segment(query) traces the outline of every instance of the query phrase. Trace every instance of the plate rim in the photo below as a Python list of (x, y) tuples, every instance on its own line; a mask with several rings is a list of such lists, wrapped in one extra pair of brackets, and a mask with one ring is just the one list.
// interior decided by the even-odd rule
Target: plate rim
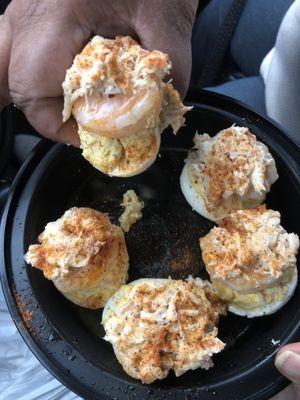
[[(1, 282), (6, 302), (10, 313), (18, 330), (25, 341), (38, 359), (48, 370), (53, 375), (63, 384), (79, 396), (83, 395), (78, 386), (62, 372), (49, 360), (45, 354), (36, 343), (25, 324), (22, 317), (14, 296), (13, 290), (8, 284), (9, 280), (8, 277), (7, 264), (5, 261), (6, 256), (5, 233), (9, 224), (8, 222), (10, 215), (13, 211), (18, 197), (26, 185), (25, 178), (28, 175), (30, 167), (38, 165), (44, 158), (49, 151), (64, 147), (60, 144), (54, 144), (44, 138), (33, 150), (27, 158), (17, 175), (12, 185), (6, 205), (2, 216), (0, 236), (1, 260)], [(289, 143), (289, 146), (296, 146), (298, 154), (300, 150), (296, 142), (277, 124), (268, 118), (264, 117), (237, 101), (225, 96), (202, 90), (202, 100), (213, 99), (225, 102), (229, 105), (233, 104), (244, 111), (248, 112), (269, 125), (280, 133), (281, 137)], [(290, 383), (285, 378), (280, 376), (272, 385), (268, 387), (258, 395), (245, 397), (244, 400), (263, 400), (268, 399), (280, 391)], [(291, 340), (300, 340), (300, 320), (298, 325), (288, 338)], [(174, 390), (168, 398), (168, 390), (159, 389), (159, 396), (166, 395), (165, 399), (174, 397)], [(210, 105), (205, 101), (199, 102), (188, 102), (198, 107)], [(96, 398), (100, 394), (92, 392), (86, 394), (91, 399)], [(149, 385), (143, 385), (143, 391), (146, 393), (149, 389)], [(102, 399), (110, 399), (110, 397), (101, 392)], [(211, 398), (217, 400), (218, 396), (212, 395)], [(121, 380), (117, 377), (112, 377), (113, 380)], [(182, 399), (186, 395), (185, 390), (182, 394)]]

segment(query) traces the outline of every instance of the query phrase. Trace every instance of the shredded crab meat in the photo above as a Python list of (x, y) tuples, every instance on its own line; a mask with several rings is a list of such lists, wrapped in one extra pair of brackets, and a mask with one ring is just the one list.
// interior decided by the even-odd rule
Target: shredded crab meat
[(201, 190), (201, 196), (204, 198), (207, 210), (213, 215), (218, 208), (228, 208), (234, 209), (256, 207), (263, 202), (265, 195), (270, 189), (271, 184), (277, 180), (278, 176), (274, 159), (264, 144), (256, 140), (256, 138), (247, 128), (237, 127), (233, 126), (218, 133), (215, 137), (211, 137), (207, 134), (201, 135), (196, 134), (194, 140), (195, 147), (190, 153), (188, 158), (190, 178)]
[(225, 306), (219, 300), (208, 282), (202, 288), (198, 278), (191, 279), (187, 282), (170, 280), (158, 285), (144, 282), (134, 286), (125, 301), (120, 304), (104, 325), (106, 333), (105, 339), (113, 344), (116, 354), (126, 372), (146, 383), (150, 383), (157, 379), (164, 379), (171, 368), (175, 371), (176, 376), (180, 376), (189, 369), (202, 368), (207, 369), (214, 365), (210, 356), (221, 351), (225, 346), (223, 342), (217, 338), (217, 324), (219, 315), (225, 313)]
[(94, 309), (103, 307), (108, 299), (127, 281), (128, 257), (124, 235), (120, 227), (112, 224), (107, 215), (89, 208), (78, 208), (74, 207), (69, 210), (59, 219), (46, 225), (45, 229), (38, 239), (39, 244), (31, 245), (25, 257), (26, 262), (41, 270), (46, 278), (53, 281), (54, 285), (71, 301), (84, 307)]
[(47, 224), (43, 232), (38, 239), (41, 244), (31, 245), (25, 257), (26, 261), (36, 267), (42, 270), (47, 278), (51, 279), (58, 274), (67, 274), (70, 268), (83, 268), (88, 266), (92, 261), (94, 257), (104, 250), (108, 242), (112, 241), (114, 234), (109, 218), (105, 215), (91, 209), (85, 208), (73, 208), (65, 212), (62, 217), (55, 221)]
[(280, 225), (280, 212), (269, 210), (263, 205), (256, 209), (248, 210), (240, 210), (232, 213), (229, 217), (225, 218), (219, 222), (219, 227), (215, 227), (204, 237), (200, 239), (200, 244), (202, 251), (202, 255), (208, 271), (212, 279), (216, 279), (225, 280), (228, 285), (234, 288), (242, 289), (253, 288), (251, 289), (259, 288), (263, 285), (269, 285), (282, 277), (290, 269), (295, 267), (296, 263), (296, 256), (299, 246), (299, 239), (297, 235), (293, 233), (287, 233), (284, 228)]

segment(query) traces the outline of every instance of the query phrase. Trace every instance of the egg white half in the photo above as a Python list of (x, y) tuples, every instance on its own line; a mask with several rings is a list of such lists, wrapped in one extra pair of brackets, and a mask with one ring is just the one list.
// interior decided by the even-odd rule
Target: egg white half
[(260, 317), (266, 315), (270, 315), (275, 313), (281, 308), (290, 300), (294, 293), (298, 283), (298, 272), (295, 266), (295, 272), (291, 281), (287, 284), (288, 288), (284, 298), (278, 301), (276, 301), (270, 304), (266, 304), (256, 309), (250, 310), (243, 309), (235, 305), (229, 305), (228, 310), (233, 313), (240, 316), (245, 316), (249, 318)]
[(187, 161), (185, 164), (180, 177), (180, 184), (182, 192), (185, 198), (192, 208), (194, 210), (201, 215), (209, 220), (216, 221), (216, 218), (209, 214), (206, 207), (205, 202), (202, 196), (196, 191), (191, 182), (189, 178), (189, 171), (190, 163)]

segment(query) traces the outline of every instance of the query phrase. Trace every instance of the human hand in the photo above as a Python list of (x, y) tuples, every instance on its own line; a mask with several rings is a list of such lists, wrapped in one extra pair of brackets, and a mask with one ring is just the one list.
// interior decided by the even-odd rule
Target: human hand
[(150, 50), (155, 49), (168, 53), (173, 64), (173, 76), (175, 86), (184, 96), (189, 82), (191, 63), (191, 54), (190, 41), (198, 0), (115, 0), (30, 0), (13, 0), (0, 20), (0, 108), (12, 102), (22, 109), (32, 126), (43, 135), (53, 140), (75, 145), (79, 144), (75, 121), (71, 119), (64, 124), (62, 122), (63, 99), (62, 94), (62, 84), (67, 69), (71, 66), (74, 56), (80, 52), (90, 37), (96, 34), (113, 39), (116, 35), (129, 35), (138, 40), (143, 47)]
[(279, 351), (276, 357), (275, 365), (282, 374), (292, 382), (287, 388), (277, 395), (270, 400), (300, 400), (300, 343), (294, 343), (285, 346)]

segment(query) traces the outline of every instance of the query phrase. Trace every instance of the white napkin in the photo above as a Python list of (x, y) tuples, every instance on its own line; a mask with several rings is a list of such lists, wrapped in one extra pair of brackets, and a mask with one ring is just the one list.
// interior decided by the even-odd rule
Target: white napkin
[(51, 375), (41, 364), (32, 353), (23, 340), (13, 322), (6, 305), (3, 294), (2, 289), (0, 284), (0, 400), (78, 400), (82, 399), (70, 391)]

